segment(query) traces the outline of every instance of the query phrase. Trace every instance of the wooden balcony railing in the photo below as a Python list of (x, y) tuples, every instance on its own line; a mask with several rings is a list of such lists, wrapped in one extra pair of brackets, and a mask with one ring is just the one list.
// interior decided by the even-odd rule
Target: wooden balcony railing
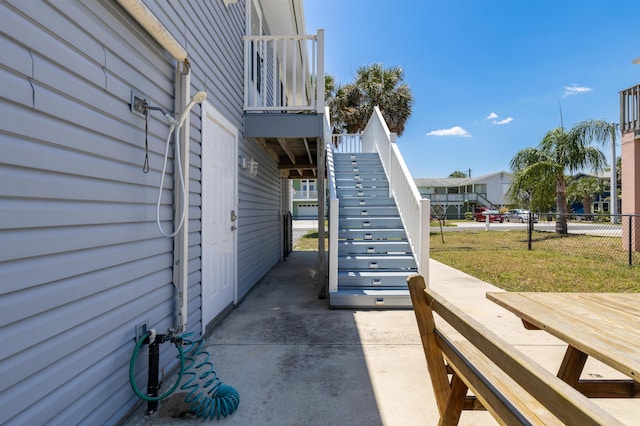
[(621, 133), (624, 133), (633, 131), (635, 132), (640, 131), (640, 85), (637, 85), (630, 88), (620, 91), (620, 127)]

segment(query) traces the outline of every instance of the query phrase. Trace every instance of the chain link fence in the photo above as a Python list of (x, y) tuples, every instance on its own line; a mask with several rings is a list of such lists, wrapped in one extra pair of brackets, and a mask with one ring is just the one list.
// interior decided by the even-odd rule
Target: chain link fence
[[(318, 236), (319, 222), (317, 218), (301, 217), (291, 217), (291, 234), (290, 238), (291, 250), (296, 251), (318, 251)], [(325, 232), (327, 229), (325, 225)]]
[(536, 219), (521, 223), (512, 221), (478, 222), (472, 220), (436, 221), (431, 222), (431, 252), (448, 251), (501, 250), (520, 249), (537, 250), (609, 261), (636, 266), (640, 265), (640, 215), (619, 215), (615, 216), (595, 214), (585, 215), (570, 214), (563, 216), (553, 213), (538, 214)]

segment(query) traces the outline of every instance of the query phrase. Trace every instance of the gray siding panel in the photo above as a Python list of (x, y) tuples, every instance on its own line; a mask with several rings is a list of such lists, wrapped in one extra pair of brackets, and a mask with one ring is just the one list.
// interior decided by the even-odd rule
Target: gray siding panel
[[(210, 2), (166, 2), (149, 3), (148, 7), (161, 19), (174, 34), (185, 34), (192, 67), (192, 93), (198, 90), (207, 90), (208, 100), (234, 125), (243, 132), (243, 81), (244, 47), (242, 39), (244, 32), (244, 1), (226, 7), (222, 1)], [(238, 191), (238, 293), (241, 298), (281, 259), (281, 201), (279, 174), (275, 161), (254, 142), (240, 138), (238, 155), (253, 158), (260, 163), (258, 177), (252, 178), (245, 171), (239, 170)], [(194, 132), (200, 131), (192, 126), (191, 192), (200, 194), (200, 187), (195, 186), (196, 175), (194, 169), (196, 164), (200, 165), (201, 147)], [(194, 229), (191, 227), (190, 246), (194, 243)], [(194, 154), (198, 160), (192, 158)]]
[[(0, 3), (1, 51), (0, 83), (0, 240), (0, 336), (13, 344), (0, 346), (0, 401), (0, 424), (93, 424), (114, 423), (137, 402), (128, 385), (128, 363), (133, 349), (135, 325), (146, 321), (162, 332), (172, 326), (175, 290), (172, 283), (173, 241), (160, 237), (155, 224), (155, 204), (168, 126), (161, 117), (153, 116), (149, 123), (150, 174), (141, 173), (144, 156), (144, 120), (129, 111), (130, 91), (135, 88), (172, 112), (174, 67), (169, 57), (110, 2), (91, 1), (50, 3), (13, 1)], [(161, 216), (168, 228), (172, 215), (171, 175), (163, 192)], [(163, 368), (175, 365), (175, 348), (168, 346), (162, 349)], [(198, 325), (198, 307), (191, 303), (190, 321)], [(199, 294), (198, 282), (194, 278), (191, 296), (197, 305)], [(144, 372), (144, 360), (138, 370)]]
[(238, 253), (238, 266), (239, 296), (243, 297), (275, 264), (281, 260), (281, 229), (280, 178), (276, 163), (263, 151), (258, 149), (254, 143), (247, 143), (249, 151), (239, 154), (255, 159), (259, 164), (258, 177), (254, 178), (250, 177), (248, 173), (240, 173), (239, 209), (238, 230), (239, 234)]
[[(155, 207), (168, 127), (160, 113), (151, 113), (148, 132), (150, 173), (143, 174), (145, 120), (129, 111), (130, 94), (133, 89), (155, 104), (173, 113), (175, 63), (114, 0), (93, 0), (37, 2), (12, 0), (0, 4), (0, 140), (0, 333), (7, 345), (0, 345), (0, 424), (113, 424), (138, 402), (128, 384), (128, 362), (133, 350), (135, 326), (145, 321), (162, 333), (174, 324), (173, 242), (159, 235), (155, 222)], [(238, 287), (241, 298), (281, 259), (281, 187), (277, 164), (256, 142), (243, 139), (243, 69), (244, 1), (227, 6), (222, 2), (149, 2), (145, 3), (188, 50), (192, 67), (191, 92), (207, 90), (209, 100), (240, 132), (239, 153), (260, 162), (258, 178), (239, 171)], [(201, 138), (200, 105), (191, 114), (188, 277), (188, 331), (201, 331)], [(168, 176), (162, 196), (161, 216), (165, 230), (171, 226), (173, 193), (172, 178)], [(165, 370), (176, 365), (174, 346), (162, 345), (161, 364)], [(145, 383), (146, 359), (139, 357), (137, 383)]]

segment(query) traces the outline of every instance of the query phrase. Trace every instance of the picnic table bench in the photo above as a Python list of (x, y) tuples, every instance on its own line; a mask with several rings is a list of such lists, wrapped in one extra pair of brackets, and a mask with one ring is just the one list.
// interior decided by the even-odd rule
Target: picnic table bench
[[(426, 286), (423, 276), (416, 274), (407, 279), (428, 368), (440, 417), (440, 425), (458, 425), (462, 411), (485, 409), (502, 425), (572, 424), (589, 425), (621, 425), (622, 423), (579, 392), (525, 355), (431, 289)], [(438, 326), (441, 320), (445, 321), (450, 327)], [(451, 327), (456, 330), (464, 339), (452, 332)], [(437, 322), (434, 311), (439, 318)]]

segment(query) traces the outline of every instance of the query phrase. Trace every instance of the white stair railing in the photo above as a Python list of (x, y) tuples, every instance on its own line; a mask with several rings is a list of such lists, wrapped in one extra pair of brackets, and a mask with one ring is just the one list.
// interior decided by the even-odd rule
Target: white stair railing
[[(376, 107), (364, 131), (360, 134), (346, 134), (332, 135), (332, 140), (334, 152), (347, 153), (354, 153), (367, 152), (376, 153), (380, 156), (389, 184), (390, 195), (394, 198), (418, 267), (419, 273), (423, 275), (428, 282), (430, 247), (429, 235), (430, 231), (430, 199), (423, 199), (396, 144), (396, 135), (390, 132), (378, 107)], [(337, 265), (336, 267), (336, 282), (337, 280)], [(328, 151), (332, 147), (328, 146)]]
[(333, 149), (335, 145), (331, 143), (326, 143), (326, 149), (327, 177), (329, 193), (329, 257), (329, 293), (334, 293), (338, 291), (338, 240), (339, 206), (339, 200), (337, 197), (337, 189), (335, 177), (335, 170), (333, 158)]
[(362, 142), (361, 133), (355, 134), (332, 134), (332, 139), (335, 153), (358, 153), (362, 152)]
[(430, 242), (429, 238), (430, 226), (430, 200), (423, 199), (412, 177), (396, 144), (396, 135), (390, 132), (378, 107), (376, 107), (362, 135), (362, 152), (377, 152), (380, 157), (389, 182), (390, 196), (394, 197), (418, 267), (418, 271), (428, 280)]

